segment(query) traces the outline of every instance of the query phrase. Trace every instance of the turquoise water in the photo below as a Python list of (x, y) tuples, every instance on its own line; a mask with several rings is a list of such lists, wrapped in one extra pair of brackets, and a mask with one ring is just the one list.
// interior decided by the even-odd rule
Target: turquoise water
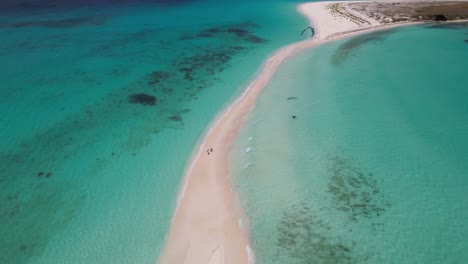
[(468, 259), (468, 137), (467, 77), (468, 45), (464, 42), (468, 29), (466, 24), (462, 26), (414, 26), (373, 33), (331, 43), (300, 53), (283, 64), (259, 97), (257, 104), (236, 142), (233, 169), (237, 188), (250, 223), (252, 245), (258, 264), (267, 263), (465, 263)]
[[(0, 22), (0, 54), (1, 60), (0, 115), (0, 263), (155, 263), (164, 242), (185, 165), (196, 143), (211, 120), (239, 92), (258, 69), (264, 59), (277, 48), (300, 39), (300, 31), (307, 23), (296, 11), (294, 2), (236, 2), (186, 1), (176, 5), (139, 4), (105, 5), (68, 9), (23, 10), (2, 15)], [(132, 95), (147, 94), (146, 101), (132, 101)]]

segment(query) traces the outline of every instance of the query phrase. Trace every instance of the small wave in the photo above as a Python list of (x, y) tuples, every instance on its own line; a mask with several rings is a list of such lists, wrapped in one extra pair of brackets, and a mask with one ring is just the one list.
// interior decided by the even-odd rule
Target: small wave
[(253, 137), (249, 137), (248, 141), (251, 142), (253, 139)]
[(246, 244), (246, 249), (248, 257), (248, 263), (250, 264), (254, 264), (255, 262), (255, 256), (253, 251), (249, 244), (247, 246)]
[(254, 165), (254, 163), (248, 163), (244, 168), (244, 169), (248, 169), (250, 167)]
[(251, 147), (249, 147), (246, 149), (246, 153), (252, 152), (255, 151), (255, 148)]

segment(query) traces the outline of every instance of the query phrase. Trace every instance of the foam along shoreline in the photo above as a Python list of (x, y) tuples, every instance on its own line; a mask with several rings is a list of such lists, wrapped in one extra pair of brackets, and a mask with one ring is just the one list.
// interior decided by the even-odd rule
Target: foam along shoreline
[[(254, 263), (254, 257), (249, 244), (248, 228), (244, 226), (245, 220), (229, 174), (229, 161), (231, 146), (242, 124), (242, 120), (254, 107), (256, 98), (279, 66), (286, 58), (303, 50), (333, 40), (357, 34), (408, 24), (414, 24), (414, 22), (406, 22), (383, 24), (349, 8), (348, 4), (354, 2), (319, 2), (300, 4), (297, 9), (309, 19), (310, 23), (315, 29), (316, 34), (314, 38), (288, 45), (276, 51), (264, 64), (261, 71), (251, 82), (241, 96), (219, 115), (206, 133), (192, 157), (185, 173), (174, 213), (170, 230), (166, 240), (166, 244), (158, 261), (163, 264), (192, 263), (207, 263), (211, 264), (220, 263)], [(358, 17), (355, 22), (349, 17)], [(212, 148), (212, 152), (207, 151)]]

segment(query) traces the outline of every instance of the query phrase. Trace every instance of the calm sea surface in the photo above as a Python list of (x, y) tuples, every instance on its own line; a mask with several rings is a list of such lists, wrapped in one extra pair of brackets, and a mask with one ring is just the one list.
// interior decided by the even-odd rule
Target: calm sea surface
[(258, 264), (271, 263), (466, 263), (468, 259), (468, 85), (468, 46), (467, 42), (468, 24), (452, 26), (413, 26), (358, 36), (305, 51), (284, 63), (259, 97), (256, 108), (250, 116), (236, 143), (233, 168), (237, 189), (250, 222), (252, 244)]
[(296, 12), (295, 2), (275, 1), (162, 1), (127, 3), (133, 1), (95, 1), (93, 5), (86, 1), (31, 1), (19, 4), (15, 1), (3, 1), (0, 5), (0, 80), (0, 263), (10, 264), (29, 263), (155, 263), (167, 233), (184, 167), (197, 141), (214, 116), (243, 89), (269, 54), (283, 45), (301, 40), (300, 32), (309, 23)]

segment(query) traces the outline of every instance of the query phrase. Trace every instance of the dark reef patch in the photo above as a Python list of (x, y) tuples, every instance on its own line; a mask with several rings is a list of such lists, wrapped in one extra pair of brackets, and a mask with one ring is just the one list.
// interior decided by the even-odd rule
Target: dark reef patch
[(185, 34), (178, 38), (180, 40), (188, 41), (206, 38), (233, 38), (247, 42), (252, 43), (261, 43), (266, 42), (266, 40), (254, 34), (251, 30), (252, 29), (260, 27), (253, 23), (247, 22), (233, 25), (229, 25), (225, 26), (208, 28), (194, 34)]
[[(135, 32), (103, 32), (102, 35), (103, 41), (96, 40), (96, 44), (91, 47), (86, 54), (88, 57), (99, 57), (118, 58), (119, 61), (124, 58), (139, 56), (141, 61), (149, 60), (155, 56), (153, 52), (141, 49), (134, 49), (136, 50), (128, 53), (128, 49), (149, 41), (154, 41), (157, 37), (161, 30), (157, 29), (150, 29), (146, 28)], [(158, 45), (156, 46), (159, 48), (165, 48)]]
[(182, 122), (182, 117), (179, 115), (171, 115), (173, 116), (169, 116), (168, 119), (172, 121), (178, 122)]
[[(197, 38), (209, 38), (214, 37), (214, 34), (206, 32), (201, 32), (196, 35), (194, 36)], [(191, 37), (187, 38), (181, 37), (180, 40), (183, 40), (192, 39), (194, 38), (189, 38)]]
[(248, 42), (257, 44), (266, 42), (266, 40), (260, 37), (252, 35), (251, 35), (244, 37), (245, 41), (247, 41)]
[(120, 76), (118, 77), (126, 75), (128, 73), (128, 69), (126, 68), (115, 68), (110, 71), (110, 75), (115, 76)]
[[(56, 34), (49, 34), (53, 32), (52, 31), (47, 34), (42, 34), (38, 35), (32, 34), (28, 34), (21, 38), (13, 39), (5, 38), (1, 44), (0, 52), (2, 52), (1, 56), (5, 56), (2, 54), (12, 55), (11, 51), (20, 52), (20, 51), (16, 49), (21, 49), (21, 52), (32, 52), (36, 51), (40, 52), (47, 51), (60, 51), (60, 49), (69, 45), (73, 42), (72, 37), (62, 31)], [(0, 30), (6, 25), (0, 23)], [(26, 28), (28, 29), (21, 29), (27, 31), (36, 29)]]
[(151, 105), (155, 105), (157, 101), (156, 97), (146, 94), (142, 93), (140, 94), (136, 94), (128, 96), (128, 101), (133, 104)]
[(23, 244), (21, 244), (19, 248), (21, 252), (22, 251), (26, 251), (28, 248), (28, 246)]
[(194, 69), (192, 68), (180, 68), (179, 71), (184, 74), (184, 79), (188, 81), (192, 81), (193, 80), (192, 73)]
[(93, 16), (74, 18), (65, 19), (57, 20), (42, 20), (21, 22), (6, 24), (0, 24), (0, 28), (14, 28), (35, 27), (58, 28), (70, 28), (90, 25), (95, 26), (103, 25), (109, 17), (106, 15), (96, 15), (98, 16)]
[(165, 94), (168, 95), (172, 94), (174, 90), (171, 88), (164, 88), (160, 91), (163, 91), (161, 92)]
[(468, 39), (465, 39), (464, 42), (468, 44)]
[[(3, 162), (8, 161), (8, 156), (0, 155), (1, 169), (5, 169), (7, 165), (12, 167), (6, 169), (9, 173), (16, 173), (13, 175), (2, 175), (7, 177), (0, 183), (0, 187), (3, 191), (0, 195), (0, 222), (2, 226), (0, 230), (0, 263), (5, 263), (18, 264), (27, 263), (29, 259), (41, 253), (47, 245), (49, 238), (59, 230), (63, 229), (74, 217), (76, 211), (80, 208), (83, 201), (79, 189), (72, 185), (67, 183), (60, 185), (54, 182), (34, 181), (27, 177), (13, 177), (20, 176), (24, 173), (30, 173), (39, 164), (26, 156), (24, 161), (28, 160), (28, 164), (8, 164)], [(52, 173), (39, 172), (37, 175), (42, 178), (52, 177)]]
[(354, 52), (360, 47), (366, 44), (374, 43), (374, 44), (384, 40), (387, 37), (398, 29), (391, 29), (389, 30), (385, 30), (357, 36), (350, 39), (345, 42), (339, 46), (331, 57), (331, 61), (333, 65), (338, 66), (342, 64), (346, 59), (353, 55)]
[(91, 1), (87, 0), (60, 1), (56, 0), (2, 0), (0, 3), (0, 12), (16, 12), (48, 10), (47, 11), (53, 10), (59, 12), (64, 11), (68, 12), (72, 9), (82, 9), (87, 8), (87, 9), (107, 7), (111, 9), (118, 7), (125, 7), (129, 5), (142, 4), (146, 4), (157, 5), (163, 7), (184, 4), (192, 0), (95, 0)]
[(242, 28), (237, 28), (233, 27), (231, 28), (227, 28), (226, 32), (233, 34), (238, 37), (241, 38), (252, 34), (251, 32)]
[[(175, 67), (177, 67), (182, 77), (187, 83), (187, 90), (192, 89), (200, 90), (214, 83), (215, 78), (206, 78), (206, 76), (211, 76), (217, 72), (221, 72), (229, 67), (228, 62), (236, 55), (242, 51), (247, 49), (246, 47), (238, 46), (220, 45), (212, 47), (212, 49), (206, 49), (194, 55), (190, 55), (175, 63)], [(198, 79), (198, 83), (194, 82)], [(194, 95), (193, 93), (187, 93)]]
[(329, 237), (331, 226), (314, 216), (310, 207), (305, 202), (291, 206), (287, 211), (285, 211), (282, 215), (277, 226), (277, 258), (294, 258), (293, 263), (307, 264), (314, 263), (359, 263), (362, 258), (353, 253), (352, 246), (345, 243), (339, 238)]
[(372, 218), (381, 216), (390, 205), (388, 201), (386, 201), (381, 193), (373, 174), (358, 167), (351, 161), (347, 159), (339, 157), (330, 157), (331, 166), (330, 170), (331, 176), (328, 186), (328, 191), (331, 195), (337, 209), (347, 214), (350, 221), (354, 222), (364, 218)]
[(147, 77), (148, 79), (148, 85), (154, 85), (166, 80), (170, 76), (168, 72), (156, 71), (149, 73)]

